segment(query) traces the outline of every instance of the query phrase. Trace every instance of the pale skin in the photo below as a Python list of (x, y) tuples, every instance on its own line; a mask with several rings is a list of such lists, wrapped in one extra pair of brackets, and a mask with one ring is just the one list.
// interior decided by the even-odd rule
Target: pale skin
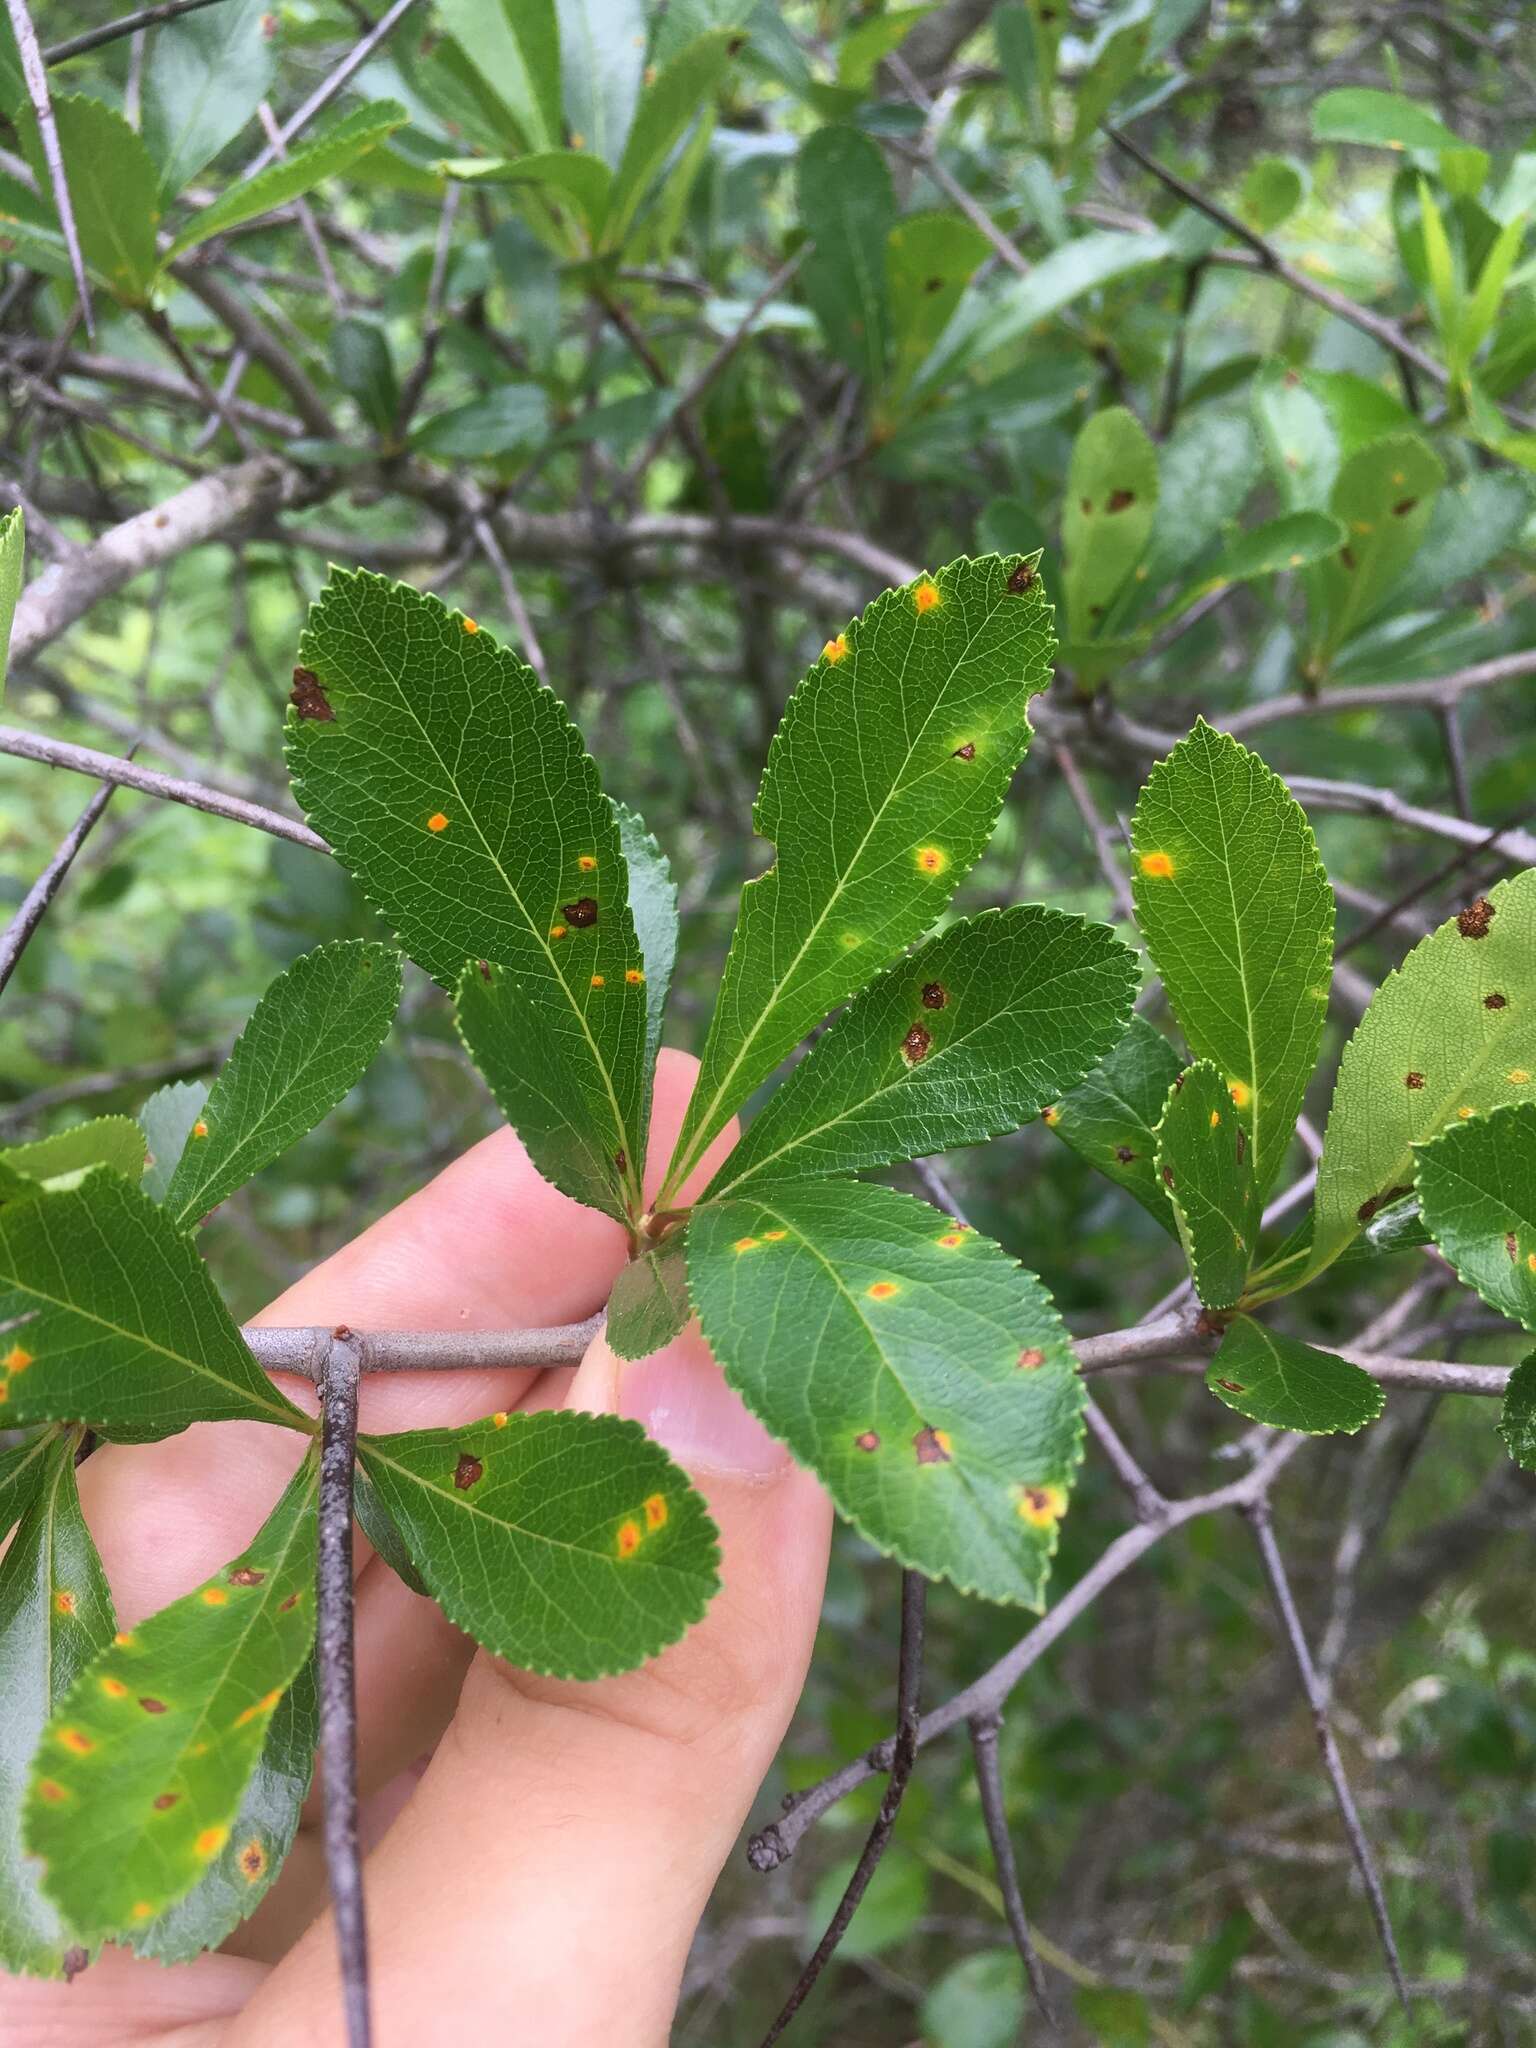
[[(377, 2048), (483, 2041), (556, 2048), (659, 2048), (668, 2040), (687, 1950), (713, 1885), (777, 1751), (805, 1678), (820, 1605), (831, 1523), (825, 1495), (741, 1409), (694, 1330), (649, 1360), (622, 1366), (598, 1337), (578, 1370), (386, 1375), (363, 1384), (362, 1427), (382, 1431), (457, 1424), (499, 1409), (563, 1407), (637, 1415), (694, 1476), (722, 1533), (723, 1587), (700, 1626), (641, 1671), (586, 1686), (533, 1678), (480, 1653), (358, 1541), (357, 1620), (360, 1746)], [(484, 1141), (272, 1304), (258, 1321), (377, 1328), (502, 1328), (574, 1321), (602, 1305), (626, 1253), (620, 1227), (544, 1184), (509, 1131)], [(337, 1961), (313, 1796), (289, 1865), (261, 1908), (223, 1951), (171, 1971), (111, 1949), (71, 1985), (0, 1979), (2, 2048), (308, 2048), (341, 2048)], [(203, 1425), (153, 1446), (101, 1448), (80, 1470), (81, 1494), (125, 1627), (192, 1588), (249, 1541), (303, 1450), (298, 1435), (258, 1425)], [(664, 1051), (658, 1072), (649, 1186), (658, 1185), (697, 1070), (692, 1059)], [(690, 1184), (701, 1188), (733, 1140), (729, 1131), (711, 1149)], [(312, 1389), (286, 1387), (313, 1410)]]

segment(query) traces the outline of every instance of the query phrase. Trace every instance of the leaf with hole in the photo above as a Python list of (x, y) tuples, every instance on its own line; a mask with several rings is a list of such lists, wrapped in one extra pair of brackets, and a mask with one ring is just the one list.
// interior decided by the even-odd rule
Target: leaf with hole
[(24, 1819), (26, 1847), (45, 1862), (44, 1890), (80, 1936), (93, 1939), (124, 1933), (146, 1924), (198, 1885), (226, 1846), (265, 1746), (272, 1714), (309, 1659), (315, 1627), (317, 1457), (311, 1452), (250, 1546), (191, 1593), (116, 1637), (81, 1671), (52, 1714), (33, 1763)]
[(75, 1189), (0, 1206), (0, 1416), (7, 1427), (37, 1420), (85, 1420), (113, 1435), (140, 1441), (170, 1435), (201, 1419), (251, 1419), (310, 1431), (310, 1422), (276, 1390), (254, 1361), (195, 1250), (147, 1195), (110, 1171), (97, 1170)]
[(689, 1297), (727, 1378), (765, 1425), (821, 1476), (838, 1508), (869, 1541), (907, 1566), (995, 1600), (1039, 1607), (1080, 1452), (1084, 1395), (1066, 1334), (1043, 1286), (994, 1243), (908, 1195), (861, 1181), (809, 1181), (774, 1185), (695, 1209), (688, 1232)]
[(619, 1217), (640, 1200), (648, 1002), (616, 818), (565, 709), (510, 650), (435, 598), (370, 573), (334, 571), (305, 628), (300, 659), (316, 678), (330, 717), (290, 715), (287, 742), (290, 771), (301, 806), (393, 926), (407, 952), (459, 997), (459, 1028), (499, 1103), (545, 1174), (570, 1195)]
[(1134, 894), (1139, 923), (1190, 1049), (1219, 1068), (1252, 1141), (1252, 1172), (1261, 1197), (1280, 1170), (1318, 1054), (1330, 981), (1334, 901), (1306, 816), (1279, 778), (1255, 755), (1202, 720), (1148, 778), (1133, 819)]
[(216, 1080), (192, 1129), (163, 1201), (165, 1212), (179, 1229), (191, 1228), (326, 1117), (359, 1081), (388, 1034), (401, 994), (400, 958), (389, 946), (352, 940), (322, 946), (301, 957), (267, 988)]
[(1206, 1373), (1206, 1386), (1225, 1404), (1251, 1420), (1279, 1429), (1310, 1434), (1354, 1433), (1380, 1415), (1385, 1400), (1381, 1386), (1363, 1368), (1240, 1315), (1231, 1325)]
[(884, 595), (831, 641), (791, 700), (770, 751), (754, 815), (755, 828), (775, 849), (772, 867), (746, 886), (696, 1086), (667, 1180), (669, 1196), (733, 1112), (809, 1030), (933, 923), (991, 835), (1006, 789), (1031, 737), (1026, 703), (1049, 679), (1053, 643), (1038, 571), (1026, 557), (967, 558)]
[(1177, 1227), (1155, 1164), (1156, 1128), (1182, 1063), (1172, 1043), (1144, 1017), (1133, 1015), (1125, 1032), (1106, 1057), (1081, 1083), (1043, 1110), (1043, 1121), (1058, 1137), (1096, 1169), (1136, 1198), (1163, 1227), (1173, 1233)]
[(548, 1411), (505, 1415), (459, 1428), (359, 1439), (361, 1461), (422, 1577), (446, 1614), (488, 1649), (524, 1669), (570, 1678), (590, 1679), (633, 1668), (660, 1652), (702, 1616), (718, 1585), (718, 1533), (686, 1476), (635, 1423), (608, 1416)]
[(1217, 1068), (1202, 1059), (1184, 1071), (1171, 1089), (1157, 1134), (1156, 1168), (1171, 1207), (1200, 1302), (1209, 1309), (1233, 1306), (1242, 1294), (1257, 1247), (1261, 1200), (1255, 1180), (1247, 1130), (1232, 1101), (1226, 1080)]
[(1439, 1247), (1464, 1282), (1475, 1289), (1491, 1308), (1530, 1329), (1536, 1329), (1536, 1069), (1531, 1069), (1522, 1087), (1525, 1099), (1451, 1125), (1441, 1135), (1415, 1148), (1416, 1184), (1423, 1218)]
[(1127, 1023), (1139, 978), (1136, 957), (1108, 927), (1038, 905), (1018, 905), (960, 920), (887, 971), (836, 1020), (769, 1098), (719, 1171), (705, 1197), (739, 1193), (748, 1184), (857, 1170), (936, 1153), (1014, 1130), (1071, 1087), (1116, 1043)]

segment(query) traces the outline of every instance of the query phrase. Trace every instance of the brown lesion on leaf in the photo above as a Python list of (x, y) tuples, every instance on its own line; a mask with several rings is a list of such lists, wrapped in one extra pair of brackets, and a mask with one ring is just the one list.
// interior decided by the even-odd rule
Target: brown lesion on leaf
[(145, 1712), (152, 1715), (159, 1715), (164, 1713), (168, 1710), (165, 1702), (153, 1696), (141, 1696), (138, 1702), (141, 1709)]
[(1019, 1352), (1016, 1363), (1017, 1369), (1028, 1371), (1038, 1370), (1046, 1364), (1046, 1355), (1044, 1350), (1036, 1346), (1029, 1346)]
[(268, 1860), (265, 1849), (259, 1839), (253, 1837), (237, 1851), (236, 1862), (242, 1876), (248, 1883), (255, 1884), (265, 1875)]
[(871, 1429), (860, 1433), (855, 1439), (855, 1447), (864, 1453), (872, 1453), (879, 1448), (881, 1441), (879, 1434)]
[(301, 1591), (296, 1590), (281, 1603), (278, 1612), (285, 1613), (291, 1611), (299, 1602), (302, 1597)]
[(1504, 1243), (1507, 1256), (1512, 1263), (1516, 1263), (1518, 1258), (1518, 1248), (1516, 1234), (1512, 1231), (1505, 1235)]
[(1369, 1222), (1380, 1209), (1411, 1193), (1411, 1187), (1406, 1185), (1398, 1185), (1366, 1200), (1357, 1209), (1357, 1220), (1363, 1224)]
[(1118, 488), (1111, 492), (1106, 505), (1106, 511), (1110, 514), (1118, 514), (1136, 503), (1136, 495), (1134, 491), (1124, 488)]
[(246, 1566), (233, 1569), (229, 1574), (230, 1584), (242, 1586), (254, 1586), (263, 1582), (266, 1576), (265, 1571)]
[(599, 907), (595, 899), (588, 897), (582, 897), (576, 901), (562, 906), (562, 913), (569, 924), (578, 928), (588, 928), (598, 923)]
[(912, 1441), (917, 1464), (926, 1465), (952, 1462), (952, 1442), (948, 1433), (925, 1425), (914, 1436)]
[(1012, 572), (1007, 580), (1006, 589), (1010, 595), (1024, 595), (1032, 588), (1036, 580), (1036, 569), (1028, 562), (1021, 562)]
[(1174, 1175), (1171, 1167), (1165, 1165), (1161, 1169), (1161, 1177), (1165, 1186), (1172, 1191), (1175, 1184)]
[(1132, 1148), (1126, 1145), (1120, 1145), (1115, 1148), (1115, 1156), (1118, 1162), (1123, 1165), (1127, 1165), (1135, 1161), (1137, 1154)]
[(1392, 508), (1394, 516), (1403, 517), (1412, 512), (1416, 507), (1419, 501), (1417, 497), (1407, 497), (1394, 504)]
[(1487, 937), (1496, 908), (1486, 896), (1480, 896), (1458, 913), (1456, 920), (1457, 929), (1461, 936), (1468, 939), (1479, 940)]
[(921, 992), (921, 1000), (924, 1007), (933, 1010), (941, 1010), (946, 1007), (949, 999), (947, 990), (941, 982), (931, 981), (923, 985)]
[(1347, 546), (1340, 550), (1339, 557), (1341, 564), (1347, 569), (1352, 571), (1357, 567), (1356, 558), (1352, 549)]
[(1508, 998), (1503, 994), (1498, 992), (1492, 992), (1483, 999), (1483, 1006), (1487, 1009), (1497, 1011), (1507, 1007)]
[(479, 973), (483, 981), (488, 984), (492, 981), (492, 970), (489, 961), (481, 958), (477, 963)]
[(314, 671), (304, 667), (295, 667), (292, 673), (292, 686), (289, 701), (301, 720), (314, 720), (324, 722), (335, 722), (335, 713)]
[(1245, 1390), (1244, 1384), (1225, 1378), (1218, 1378), (1215, 1383), (1219, 1387), (1228, 1392), (1235, 1394), (1242, 1394)]
[(483, 1464), (481, 1460), (466, 1452), (461, 1454), (457, 1462), (453, 1477), (454, 1487), (458, 1490), (467, 1491), (480, 1481), (483, 1475)]
[(180, 1793), (168, 1791), (157, 1796), (152, 1803), (153, 1809), (157, 1811), (168, 1811), (179, 1803)]
[(907, 1066), (915, 1066), (927, 1057), (932, 1047), (933, 1033), (925, 1026), (914, 1023), (901, 1042), (901, 1055)]
[(934, 275), (925, 280), (923, 290), (928, 294), (935, 294), (944, 288), (945, 281), (942, 276)]
[(1405, 1087), (1411, 1091), (1422, 1090), (1425, 1084), (1425, 1079), (1423, 1073), (1413, 1069), (1405, 1075)]
[(974, 760), (976, 753), (975, 742), (963, 742), (952, 751), (952, 758), (968, 762)]
[(1245, 1128), (1239, 1123), (1236, 1129), (1236, 1162), (1240, 1168), (1245, 1161), (1247, 1146), (1247, 1134)]

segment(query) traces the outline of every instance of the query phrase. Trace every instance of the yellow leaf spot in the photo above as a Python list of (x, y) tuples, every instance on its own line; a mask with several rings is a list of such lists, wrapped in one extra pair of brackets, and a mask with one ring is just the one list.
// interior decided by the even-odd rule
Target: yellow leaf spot
[(1054, 1105), (1047, 1105), (1041, 1110), (1042, 1121), (1048, 1126), (1054, 1126), (1059, 1120), (1060, 1113), (1058, 1107)]
[(1536, 1251), (1527, 1255), (1527, 1263), (1529, 1270), (1536, 1274)]
[(116, 1647), (123, 1648), (133, 1647), (134, 1639), (131, 1633), (119, 1632), (114, 1635), (113, 1641)]
[(1300, 552), (1293, 552), (1288, 559), (1288, 566), (1295, 568), (1301, 566), (1304, 558)]
[(1229, 1078), (1228, 1091), (1235, 1106), (1239, 1109), (1247, 1108), (1252, 1099), (1252, 1088), (1242, 1080)]
[(642, 1541), (642, 1532), (637, 1522), (632, 1519), (627, 1519), (621, 1524), (617, 1533), (617, 1553), (620, 1558), (627, 1560), (636, 1553)]
[(555, 940), (563, 939), (567, 934), (567, 926), (563, 924), (556, 924), (550, 927), (550, 937)]
[(625, 979), (627, 985), (634, 987), (642, 985), (645, 980), (645, 975), (639, 968), (631, 968), (626, 970)]
[(0, 1363), (6, 1372), (13, 1375), (23, 1372), (34, 1362), (33, 1356), (18, 1344), (13, 1346)]
[(466, 633), (473, 634), (477, 633), (479, 629), (477, 621), (470, 617), (466, 616), (462, 621), (463, 629)]
[(895, 1296), (900, 1292), (899, 1284), (886, 1280), (873, 1283), (866, 1290), (867, 1297), (874, 1300), (886, 1300)]
[(1474, 1106), (1463, 1106), (1458, 1109), (1457, 1114), (1459, 1119), (1464, 1120), (1470, 1119), (1475, 1113)]
[(757, 1246), (760, 1240), (754, 1236), (747, 1235), (740, 1238), (733, 1243), (733, 1250), (738, 1254), (742, 1254)]
[(663, 1527), (668, 1519), (669, 1511), (668, 1504), (664, 1496), (658, 1493), (647, 1498), (642, 1506), (648, 1530), (655, 1531)]
[(827, 641), (823, 649), (823, 658), (830, 664), (834, 665), (842, 661), (848, 653), (848, 646), (846, 634), (840, 632), (836, 637)]
[(1351, 521), (1351, 530), (1358, 535), (1367, 536), (1374, 530), (1372, 522), (1361, 520)]
[(60, 1731), (58, 1738), (60, 1745), (75, 1754), (82, 1755), (91, 1753), (96, 1746), (93, 1740), (78, 1729), (67, 1728)]
[(1510, 1083), (1516, 1085), (1523, 1085), (1529, 1082), (1531, 1077), (1528, 1070), (1521, 1068), (1516, 1068), (1509, 1071), (1507, 1078)]
[(1154, 851), (1139, 856), (1138, 865), (1143, 875), (1156, 879), (1172, 878), (1174, 872), (1174, 863), (1169, 855), (1162, 851)]
[(787, 1230), (781, 1228), (776, 1230), (766, 1231), (762, 1234), (765, 1242), (779, 1242), (785, 1240), (788, 1235)]
[(121, 1699), (128, 1696), (128, 1687), (120, 1680), (111, 1676), (104, 1676), (101, 1680), (101, 1689), (106, 1696), (115, 1699)]
[(917, 866), (922, 872), (935, 875), (943, 872), (948, 864), (948, 857), (941, 849), (931, 846), (918, 848), (915, 856)]
[(574, 150), (582, 150), (585, 146), (585, 135), (578, 131), (572, 131), (570, 138), (570, 147)]
[(577, 865), (579, 870), (583, 872), (592, 872), (596, 870), (598, 865), (597, 859), (594, 855), (584, 854), (578, 857)]
[(194, 1139), (205, 1139), (209, 1133), (209, 1128), (205, 1120), (200, 1118), (193, 1125), (191, 1135)]
[(914, 605), (919, 614), (925, 614), (940, 605), (942, 600), (938, 587), (931, 578), (925, 577), (916, 586), (913, 593)]
[(497, 1411), (491, 1418), (493, 1426), (498, 1429), (507, 1427), (508, 1417), (507, 1411)]
[(141, 1900), (136, 1902), (131, 1909), (131, 1918), (136, 1921), (144, 1921), (153, 1917), (155, 1910), (154, 1906), (148, 1901)]
[(70, 1591), (61, 1589), (54, 1594), (54, 1604), (56, 1612), (64, 1616), (71, 1616), (75, 1613), (76, 1605), (75, 1595)]
[(602, 989), (605, 985), (605, 977), (600, 974), (595, 974), (591, 977), (590, 986), (594, 989)]
[(37, 1789), (40, 1797), (47, 1803), (56, 1804), (64, 1802), (68, 1796), (66, 1789), (56, 1781), (49, 1779), (39, 1780)]
[(209, 1827), (201, 1831), (196, 1838), (194, 1846), (198, 1856), (206, 1860), (219, 1852), (228, 1837), (228, 1829), (223, 1827)]
[(1067, 1496), (1065, 1490), (1057, 1484), (1037, 1486), (1026, 1486), (1020, 1490), (1017, 1510), (1019, 1517), (1032, 1527), (1046, 1529), (1053, 1528), (1059, 1521), (1067, 1506)]
[(450, 821), (447, 815), (440, 810), (432, 814), (427, 821), (427, 829), (434, 834), (439, 834), (446, 829)]
[(965, 1234), (958, 1230), (942, 1234), (936, 1241), (940, 1247), (949, 1248), (957, 1248), (965, 1243)]
[(1393, 471), (1392, 481), (1394, 485), (1401, 486), (1406, 482), (1406, 474), (1401, 470)]
[(223, 1588), (216, 1586), (210, 1586), (202, 1589), (201, 1598), (204, 1603), (210, 1606), (220, 1606), (227, 1603), (228, 1595)]

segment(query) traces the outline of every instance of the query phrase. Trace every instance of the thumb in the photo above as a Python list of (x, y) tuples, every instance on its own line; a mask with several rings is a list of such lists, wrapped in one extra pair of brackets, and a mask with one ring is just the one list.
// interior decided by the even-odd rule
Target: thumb
[[(515, 1672), (482, 1653), (471, 1668), (455, 1718), (411, 1802), (369, 1862), (367, 1876), (375, 1998), (382, 2048), (434, 2039), (450, 2011), (456, 2038), (548, 2041), (575, 2048), (664, 2048), (689, 1947), (712, 1886), (779, 1746), (803, 1684), (819, 1613), (831, 1519), (822, 1489), (771, 1440), (728, 1388), (701, 1337), (692, 1328), (648, 1359), (628, 1365), (597, 1338), (569, 1388), (567, 1406), (634, 1416), (689, 1470), (722, 1534), (722, 1588), (703, 1621), (655, 1661), (621, 1677), (580, 1685)], [(239, 2043), (302, 2037), (304, 2021), (336, 1995), (333, 1935), (327, 1915), (266, 1983), (232, 2033)]]

